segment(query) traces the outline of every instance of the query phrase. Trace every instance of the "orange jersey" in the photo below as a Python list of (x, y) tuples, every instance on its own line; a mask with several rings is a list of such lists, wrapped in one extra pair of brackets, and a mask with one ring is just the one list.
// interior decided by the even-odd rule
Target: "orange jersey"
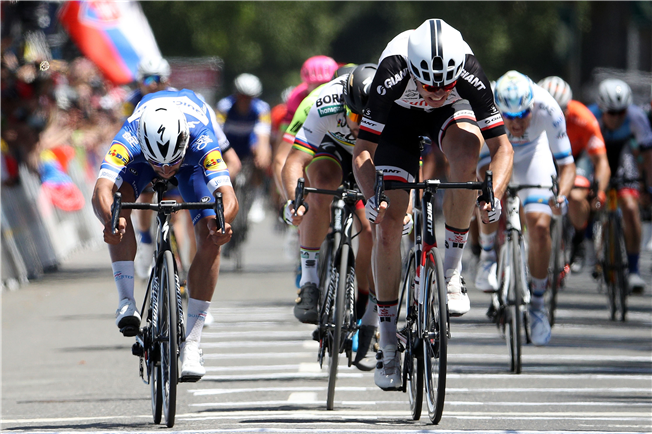
[(580, 102), (572, 99), (568, 104), (566, 111), (566, 122), (567, 134), (571, 143), (572, 151), (574, 158), (577, 159), (585, 148), (589, 155), (597, 155), (606, 153), (606, 149), (603, 137), (601, 133), (600, 126), (597, 120), (593, 114), (585, 105)]

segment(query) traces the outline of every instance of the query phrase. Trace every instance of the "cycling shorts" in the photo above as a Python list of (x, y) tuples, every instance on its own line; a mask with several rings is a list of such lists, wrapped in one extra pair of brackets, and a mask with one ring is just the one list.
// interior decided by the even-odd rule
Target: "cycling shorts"
[[(187, 166), (181, 168), (175, 177), (178, 182), (178, 190), (184, 202), (214, 202), (214, 198), (208, 188), (204, 177), (202, 168), (198, 166)], [(116, 181), (116, 185), (120, 188), (122, 184), (129, 184), (133, 188), (136, 200), (144, 190), (145, 191), (152, 181), (157, 175), (148, 162), (130, 164), (120, 177)], [(215, 216), (215, 212), (211, 209), (206, 209), (202, 210), (189, 210), (192, 218), (193, 224), (206, 217)]]
[(343, 146), (329, 138), (325, 138), (320, 145), (316, 152), (312, 161), (327, 160), (333, 161), (340, 167), (342, 176), (340, 183), (342, 183), (346, 180), (352, 178), (352, 155)]
[(462, 123), (469, 123), (477, 125), (473, 111), (468, 101), (462, 99), (452, 104), (444, 106), (430, 112), (402, 107), (396, 104), (392, 105), (387, 122), (380, 137), (374, 156), (374, 161), (376, 168), (385, 172), (386, 179), (391, 179), (406, 182), (413, 182), (416, 178), (418, 173), (421, 153), (420, 148), (420, 136), (428, 136), (441, 150), (441, 144), (448, 128), (453, 124)]

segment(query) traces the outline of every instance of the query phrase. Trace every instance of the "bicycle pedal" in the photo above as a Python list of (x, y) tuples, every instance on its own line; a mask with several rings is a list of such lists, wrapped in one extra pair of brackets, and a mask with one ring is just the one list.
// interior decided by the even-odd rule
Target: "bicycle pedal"
[(197, 382), (203, 377), (201, 376), (191, 376), (187, 375), (179, 378), (179, 382), (184, 383), (192, 383)]
[(143, 357), (144, 355), (144, 349), (142, 345), (139, 343), (137, 342), (132, 345), (132, 355), (140, 357)]
[(127, 326), (120, 328), (120, 332), (126, 337), (133, 337), (137, 335), (139, 330), (139, 328), (138, 327), (130, 326)]

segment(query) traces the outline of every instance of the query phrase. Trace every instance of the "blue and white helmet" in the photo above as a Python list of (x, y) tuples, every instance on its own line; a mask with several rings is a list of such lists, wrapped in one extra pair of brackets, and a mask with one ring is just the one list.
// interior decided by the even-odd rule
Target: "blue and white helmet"
[(510, 70), (497, 80), (494, 95), (496, 103), (501, 112), (508, 115), (517, 117), (524, 114), (527, 110), (531, 109), (533, 102), (533, 83), (529, 77), (514, 70)]
[(189, 142), (189, 129), (185, 115), (172, 100), (165, 98), (157, 98), (146, 103), (139, 121), (138, 132), (138, 138), (143, 154), (148, 162), (158, 165), (174, 165), (184, 158)]

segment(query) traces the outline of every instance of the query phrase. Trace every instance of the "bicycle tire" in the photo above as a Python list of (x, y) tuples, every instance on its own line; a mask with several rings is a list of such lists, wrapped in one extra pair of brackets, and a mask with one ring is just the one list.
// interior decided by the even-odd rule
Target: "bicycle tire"
[(550, 326), (553, 327), (555, 323), (555, 316), (557, 305), (557, 299), (561, 281), (561, 273), (563, 269), (563, 257), (562, 242), (563, 221), (560, 219), (553, 219), (551, 227), (551, 254), (549, 268), (548, 279), (550, 283), (549, 291), (546, 291), (545, 302)]
[(617, 309), (620, 313), (620, 321), (626, 321), (627, 307), (627, 297), (629, 290), (627, 276), (627, 255), (621, 221), (619, 217), (615, 217), (614, 224), (616, 245), (615, 252), (615, 258), (614, 265), (617, 267), (615, 272), (616, 298), (615, 298)]
[(320, 249), (320, 254), (318, 266), (320, 281), (319, 287), (321, 296), (319, 314), (319, 326), (318, 326), (320, 346), (318, 352), (318, 359), (321, 369), (325, 358), (326, 352), (329, 347), (329, 324), (333, 323), (330, 316), (332, 312), (334, 302), (332, 296), (334, 289), (331, 289), (331, 282), (334, 276), (333, 265), (334, 260), (333, 256), (334, 252), (334, 239), (332, 234), (328, 234)]
[(160, 356), (161, 384), (163, 403), (163, 411), (167, 427), (173, 427), (175, 421), (178, 373), (178, 344), (179, 340), (177, 315), (179, 307), (176, 292), (176, 283), (174, 258), (170, 250), (164, 252), (161, 267), (160, 281), (158, 319), (156, 340), (160, 342)]
[(161, 383), (161, 370), (160, 365), (154, 365), (154, 363), (151, 367), (149, 380), (151, 392), (151, 400), (152, 408), (153, 420), (155, 424), (159, 424), (161, 422), (162, 414), (162, 388), (160, 387)]
[(603, 245), (604, 250), (603, 259), (603, 278), (606, 284), (608, 306), (610, 318), (613, 321), (617, 320), (616, 319), (617, 308), (616, 299), (617, 294), (615, 270), (617, 266), (615, 262), (615, 230), (613, 220), (610, 216), (605, 223), (603, 237), (604, 244)]
[(443, 412), (445, 397), (447, 362), (448, 315), (447, 308), (447, 289), (445, 281), (442, 260), (439, 252), (436, 248), (431, 251), (426, 260), (425, 275), (421, 277), (426, 278), (424, 288), (425, 292), (424, 303), (422, 307), (425, 311), (424, 324), (423, 348), (425, 387), (429, 418), (434, 425), (440, 422)]
[(346, 274), (348, 270), (349, 254), (349, 245), (343, 244), (338, 253), (340, 261), (337, 271), (337, 282), (335, 300), (331, 316), (333, 320), (331, 331), (331, 335), (329, 351), (329, 367), (327, 397), (327, 410), (333, 410), (334, 404), (335, 386), (336, 386), (339, 356), (342, 340), (343, 312), (345, 304), (346, 292)]
[(521, 245), (517, 240), (512, 239), (509, 241), (511, 250), (510, 266), (511, 272), (507, 302), (508, 316), (507, 328), (508, 330), (507, 342), (510, 352), (510, 369), (514, 374), (520, 374), (522, 369), (521, 359), (522, 341), (522, 333), (521, 331), (523, 323), (522, 301), (523, 287), (522, 289), (524, 266), (522, 259)]
[(422, 353), (422, 347), (418, 338), (417, 327), (417, 309), (418, 303), (416, 299), (416, 271), (415, 248), (413, 247), (406, 256), (406, 272), (403, 282), (403, 289), (401, 293), (404, 298), (405, 306), (405, 325), (399, 329), (404, 331), (406, 340), (403, 365), (403, 379), (408, 395), (412, 420), (419, 420), (421, 416), (423, 399), (424, 383), (424, 363)]

